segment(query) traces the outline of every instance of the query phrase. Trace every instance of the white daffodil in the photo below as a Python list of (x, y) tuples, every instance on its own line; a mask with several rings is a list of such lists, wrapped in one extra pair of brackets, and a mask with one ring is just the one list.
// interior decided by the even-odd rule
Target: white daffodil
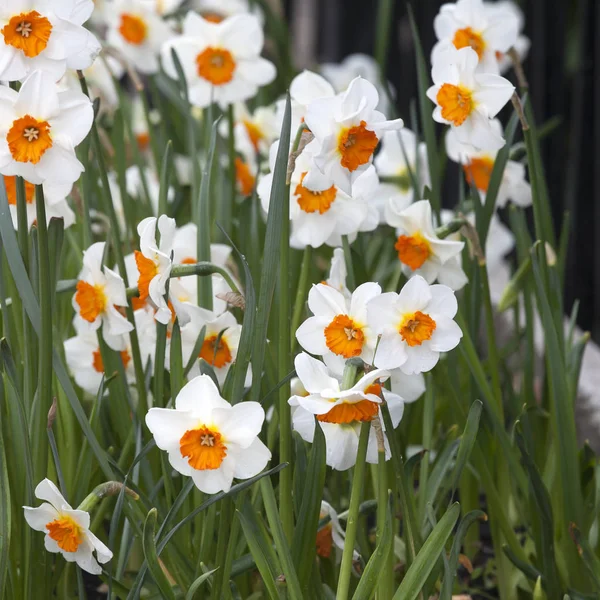
[(427, 90), (427, 95), (436, 105), (433, 115), (434, 120), (451, 126), (460, 142), (474, 146), (476, 149), (491, 148), (499, 150), (506, 141), (494, 131), (490, 122), (511, 98), (515, 87), (507, 80), (496, 74), (476, 72), (478, 64), (478, 54), (468, 46), (457, 50), (452, 43), (445, 43), (439, 48), (432, 69), (432, 77), (434, 85)]
[[(477, 151), (471, 146), (460, 142), (457, 138), (455, 130), (451, 129), (446, 134), (445, 143), (447, 155), (452, 161), (462, 164), (466, 179), (470, 185), (476, 185), (483, 203), (485, 200), (497, 154), (497, 150), (485, 150)], [(503, 208), (510, 201), (521, 207), (526, 207), (532, 205), (532, 196), (530, 184), (527, 182), (525, 165), (517, 161), (507, 160), (496, 199), (496, 207)], [(498, 118), (490, 122), (496, 136), (502, 136), (502, 126)]]
[(83, 254), (83, 267), (79, 274), (75, 294), (72, 300), (73, 307), (80, 320), (80, 330), (94, 331), (103, 326), (103, 336), (106, 342), (112, 349), (120, 351), (124, 349), (124, 342), (123, 334), (127, 333), (134, 328), (117, 308), (127, 306), (126, 289), (122, 278), (116, 273), (102, 264), (105, 246), (105, 242), (98, 242), (91, 245)]
[(367, 306), (368, 323), (372, 330), (381, 337), (374, 362), (376, 366), (389, 369), (400, 368), (404, 373), (411, 374), (429, 371), (438, 363), (440, 352), (447, 352), (457, 346), (463, 333), (453, 319), (457, 311), (457, 303), (455, 295), (449, 287), (439, 284), (431, 286), (420, 276), (416, 275), (406, 283), (399, 294), (391, 292), (382, 294), (372, 299)]
[(382, 138), (380, 150), (374, 159), (374, 163), (380, 180), (380, 184), (371, 200), (377, 207), (380, 223), (385, 223), (385, 207), (389, 199), (393, 198), (395, 207), (407, 207), (416, 199), (410, 174), (414, 176), (421, 193), (425, 186), (431, 186), (426, 146), (423, 142), (419, 143), (414, 133), (405, 127), (399, 131), (385, 132)]
[(319, 520), (329, 517), (330, 520), (322, 527), (318, 529), (316, 539), (317, 555), (326, 559), (330, 557), (334, 546), (340, 550), (344, 550), (345, 538), (345, 532), (340, 524), (337, 512), (333, 508), (328, 502), (322, 500), (321, 505)]
[(152, 74), (157, 72), (159, 68), (158, 56), (162, 45), (175, 34), (169, 26), (156, 11), (156, 7), (154, 1), (140, 0), (115, 0), (110, 3), (110, 8), (106, 10), (106, 18), (108, 27), (107, 38), (109, 45), (117, 49), (134, 68), (144, 74)]
[(359, 357), (368, 364), (372, 364), (373, 355), (378, 339), (367, 323), (367, 306), (369, 301), (382, 293), (379, 284), (369, 281), (357, 287), (349, 300), (339, 291), (328, 285), (322, 284), (313, 285), (308, 295), (308, 306), (313, 315), (301, 324), (296, 333), (297, 340), (304, 349), (312, 354), (323, 356), (326, 363), (336, 372), (341, 372), (346, 359)]
[[(281, 125), (278, 119), (275, 106), (259, 106), (251, 113), (244, 102), (239, 102), (234, 105), (234, 134), (235, 150), (245, 155), (250, 150), (256, 155), (268, 156), (271, 145), (280, 135)], [(224, 138), (229, 138), (229, 124), (223, 120), (218, 129)]]
[[(171, 255), (175, 230), (175, 220), (162, 214), (158, 219), (154, 217), (148, 217), (142, 220), (137, 227), (137, 231), (140, 238), (140, 251), (135, 251), (135, 261), (139, 275), (137, 281), (140, 303), (149, 298), (157, 309), (155, 317), (157, 321), (165, 325), (171, 320), (171, 312), (164, 297), (166, 293), (166, 286), (169, 279), (172, 267)], [(160, 235), (160, 244), (156, 244), (156, 231), (157, 221)]]
[[(303, 248), (309, 245), (316, 248), (322, 245), (339, 246), (342, 242), (341, 235), (348, 235), (351, 242), (359, 231), (369, 231), (376, 228), (378, 221), (376, 210), (368, 202), (371, 193), (377, 188), (378, 180), (374, 168), (370, 168), (357, 178), (352, 188), (352, 194), (348, 195), (334, 184), (333, 180), (317, 171), (317, 176), (313, 178), (313, 188), (309, 189), (305, 184), (309, 171), (315, 169), (310, 149), (306, 148), (297, 158), (291, 178), (290, 195), (291, 245), (296, 248)], [(264, 175), (259, 182), (257, 190), (264, 211), (268, 213), (273, 177), (273, 173), (279, 144), (277, 141), (271, 149), (270, 156), (271, 173)]]
[[(389, 377), (389, 372), (381, 369), (374, 370), (365, 375), (350, 389), (341, 390), (339, 379), (332, 376), (323, 363), (302, 352), (295, 360), (296, 372), (309, 395), (291, 396), (288, 402), (292, 408), (292, 417), (293, 427), (305, 441), (312, 443), (314, 438), (315, 424), (315, 416), (324, 434), (326, 443), (326, 464), (337, 470), (345, 470), (354, 465), (356, 461), (361, 423), (370, 421), (379, 416), (379, 406), (381, 402), (381, 385), (378, 381)], [(404, 404), (399, 396), (390, 393), (386, 398), (392, 419), (393, 427), (397, 426), (402, 416)], [(371, 427), (367, 452), (367, 462), (376, 463), (378, 459), (378, 448), (375, 428)], [(390, 455), (387, 440), (384, 435), (386, 461)]]
[(83, 26), (94, 10), (93, 0), (63, 0), (59, 2), (52, 2), (48, 0), (3, 0), (0, 5), (0, 80), (7, 81), (22, 80), (35, 70), (42, 70), (54, 81), (60, 79), (67, 69), (81, 70), (89, 67), (100, 51), (101, 47), (95, 36)]
[(431, 206), (428, 200), (421, 200), (399, 210), (391, 198), (386, 208), (386, 222), (392, 226), (397, 228), (396, 233), (398, 237), (395, 247), (404, 272), (406, 276), (421, 275), (429, 283), (436, 281), (448, 286), (455, 290), (462, 288), (468, 281), (457, 260), (464, 247), (464, 242), (451, 239), (439, 239), (435, 232)]
[[(525, 20), (523, 12), (519, 6), (511, 0), (501, 0), (494, 2), (484, 2), (485, 8), (490, 20), (495, 21), (498, 14), (503, 18), (507, 11), (512, 12), (517, 20), (519, 34), (513, 46), (513, 48), (521, 62), (527, 57), (531, 44), (531, 40), (526, 36), (522, 34), (525, 24)], [(508, 71), (512, 66), (512, 61), (508, 55), (504, 52), (496, 51), (496, 56), (500, 73)]]
[(51, 76), (41, 71), (35, 71), (25, 81), (18, 92), (4, 86), (0, 87), (0, 172), (4, 175), (19, 175), (31, 183), (59, 186), (69, 192), (73, 184), (85, 169), (75, 154), (75, 148), (87, 135), (91, 128), (93, 120), (93, 109), (89, 98), (79, 91), (70, 90), (59, 92)]
[(402, 119), (387, 121), (382, 113), (376, 110), (379, 98), (376, 88), (366, 80), (359, 77), (353, 80), (345, 92), (334, 97), (317, 99), (309, 104), (305, 121), (315, 138), (308, 147), (312, 153), (315, 166), (307, 175), (304, 185), (310, 189), (319, 190), (323, 175), (332, 180), (336, 186), (349, 195), (352, 193), (352, 184), (371, 165), (374, 152), (384, 131), (400, 129), (403, 125)]
[[(72, 508), (64, 498), (54, 483), (46, 478), (35, 487), (35, 498), (46, 501), (38, 507), (23, 506), (25, 520), (32, 529), (46, 533), (44, 542), (47, 552), (61, 553), (67, 562), (76, 562), (80, 568), (92, 574), (98, 575), (103, 571), (98, 563), (105, 563), (111, 560), (113, 555), (109, 548), (90, 531), (90, 516), (88, 512)], [(92, 556), (95, 551), (96, 557)]]
[(347, 271), (344, 252), (342, 248), (334, 248), (330, 266), (329, 276), (325, 281), (326, 284), (341, 293), (349, 301), (351, 297), (351, 293), (346, 285)]
[(190, 11), (184, 19), (182, 36), (175, 38), (164, 45), (162, 51), (163, 66), (168, 75), (173, 78), (177, 78), (177, 72), (171, 54), (173, 50), (177, 53), (187, 81), (190, 102), (195, 106), (203, 108), (215, 101), (223, 108), (232, 103), (243, 101), (254, 96), (260, 87), (266, 85), (274, 80), (276, 73), (274, 65), (260, 56), (265, 38), (258, 17), (247, 14), (230, 17), (217, 24), (208, 21)]
[(204, 19), (213, 23), (219, 23), (231, 16), (251, 13), (258, 17), (262, 24), (263, 16), (261, 10), (257, 3), (250, 2), (249, 0), (192, 0), (192, 6)]
[[(52, 192), (48, 193), (48, 186), (44, 186), (44, 195), (46, 215), (49, 224), (51, 218), (62, 218), (64, 222), (64, 227), (67, 228), (75, 223), (75, 214), (69, 205), (65, 197), (60, 195), (60, 189), (58, 198), (53, 196)], [(4, 183), (14, 228), (18, 228), (16, 176), (3, 176)], [(28, 227), (30, 228), (37, 219), (37, 214), (35, 192), (35, 186), (25, 180), (25, 195)]]
[(491, 11), (482, 0), (457, 0), (457, 3), (447, 3), (442, 5), (439, 12), (434, 21), (434, 30), (439, 41), (432, 51), (432, 64), (437, 60), (437, 54), (442, 46), (450, 41), (456, 49), (469, 48), (476, 52), (478, 61), (478, 71), (484, 73), (499, 73), (497, 53), (503, 54), (513, 47), (517, 41), (519, 29), (519, 21), (513, 10), (508, 9), (503, 6), (497, 6)]
[(218, 389), (209, 376), (201, 375), (184, 386), (175, 399), (175, 409), (151, 408), (146, 416), (146, 423), (154, 437), (157, 446), (168, 453), (169, 460), (174, 469), (185, 476), (191, 476), (196, 486), (205, 493), (212, 494), (230, 490), (234, 478), (241, 479), (251, 478), (261, 472), (271, 458), (271, 453), (258, 437), (265, 418), (264, 409), (256, 402), (240, 402), (232, 406), (220, 396)]

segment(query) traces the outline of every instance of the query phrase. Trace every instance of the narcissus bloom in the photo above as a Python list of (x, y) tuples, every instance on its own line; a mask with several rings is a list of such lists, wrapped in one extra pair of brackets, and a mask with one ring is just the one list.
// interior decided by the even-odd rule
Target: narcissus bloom
[[(526, 58), (531, 45), (531, 40), (526, 36), (522, 34), (525, 24), (525, 20), (523, 12), (519, 6), (511, 0), (499, 0), (494, 2), (485, 2), (485, 7), (489, 20), (495, 20), (498, 13), (503, 18), (507, 11), (513, 13), (517, 21), (519, 34), (513, 46), (521, 63)], [(512, 67), (512, 59), (506, 54), (496, 50), (496, 56), (500, 73), (504, 73)]]
[(333, 254), (330, 267), (329, 276), (324, 283), (341, 293), (348, 301), (351, 297), (351, 293), (348, 289), (346, 284), (347, 270), (343, 248), (335, 248)]
[(500, 149), (506, 141), (493, 130), (490, 122), (510, 99), (514, 91), (514, 86), (507, 80), (496, 74), (476, 72), (478, 63), (477, 53), (468, 46), (457, 50), (452, 43), (444, 43), (436, 54), (432, 69), (432, 77), (434, 85), (427, 90), (427, 96), (437, 105), (432, 114), (435, 121), (450, 125), (461, 143), (469, 144), (478, 149), (487, 148)]
[[(479, 190), (480, 198), (484, 202), (488, 189), (497, 153), (495, 149), (477, 151), (469, 145), (461, 143), (457, 138), (455, 130), (451, 129), (446, 134), (445, 144), (448, 157), (455, 162), (462, 164), (467, 182), (474, 185)], [(530, 184), (526, 180), (526, 172), (525, 165), (517, 161), (507, 160), (496, 199), (496, 206), (502, 209), (510, 200), (518, 206), (525, 207), (532, 205), (532, 196)], [(497, 118), (490, 123), (495, 135), (502, 136), (502, 125)]]
[(59, 2), (47, 0), (4, 0), (0, 5), (0, 80), (7, 81), (22, 80), (35, 70), (42, 70), (54, 81), (60, 79), (67, 69), (84, 69), (90, 66), (100, 51), (100, 44), (93, 34), (82, 26), (93, 13), (94, 5), (93, 0), (63, 0)]
[(390, 369), (400, 367), (404, 373), (411, 374), (429, 371), (438, 363), (440, 352), (446, 352), (457, 346), (463, 333), (453, 319), (457, 311), (457, 303), (454, 293), (449, 287), (438, 284), (431, 286), (421, 276), (416, 275), (406, 283), (399, 294), (391, 292), (382, 294), (372, 299), (367, 306), (368, 321), (371, 328), (381, 337), (375, 358), (375, 366)]
[[(171, 320), (171, 312), (164, 297), (166, 293), (166, 285), (171, 273), (172, 265), (171, 255), (175, 230), (175, 220), (162, 214), (158, 219), (154, 217), (147, 217), (140, 222), (137, 229), (140, 240), (140, 251), (135, 251), (135, 260), (139, 275), (137, 283), (140, 303), (149, 298), (157, 310), (155, 317), (157, 321), (165, 325)], [(156, 243), (156, 230), (157, 222), (160, 235), (160, 244)]]
[(99, 242), (92, 244), (83, 254), (83, 267), (79, 274), (75, 294), (71, 303), (80, 321), (81, 330), (95, 331), (103, 324), (103, 336), (107, 344), (114, 350), (124, 350), (124, 341), (123, 334), (131, 331), (133, 327), (118, 308), (127, 306), (126, 290), (123, 279), (116, 273), (102, 264), (105, 242)]
[(392, 226), (396, 227), (398, 237), (395, 246), (405, 274), (409, 277), (420, 274), (429, 283), (436, 281), (448, 286), (455, 290), (462, 288), (468, 281), (457, 260), (464, 247), (464, 242), (452, 239), (439, 239), (435, 233), (430, 202), (426, 200), (418, 201), (406, 208), (397, 209), (392, 198), (388, 203), (386, 210), (386, 222)]
[(152, 74), (157, 72), (159, 68), (158, 57), (161, 47), (174, 33), (167, 24), (156, 11), (153, 2), (147, 2), (143, 0), (114, 0), (106, 11), (106, 18), (108, 26), (107, 39), (109, 44), (119, 50), (135, 69), (145, 74)]
[(328, 502), (322, 500), (321, 505), (319, 520), (329, 517), (330, 521), (317, 531), (316, 541), (317, 551), (317, 555), (323, 558), (329, 558), (334, 547), (340, 550), (344, 550), (345, 538), (345, 533), (339, 522), (338, 514)]
[[(111, 560), (113, 555), (109, 548), (90, 531), (90, 515), (86, 511), (74, 509), (69, 505), (53, 482), (45, 478), (35, 488), (35, 498), (46, 501), (38, 507), (23, 506), (25, 519), (28, 525), (36, 531), (41, 531), (46, 534), (44, 540), (45, 547), (48, 552), (61, 553), (67, 562), (76, 562), (79, 567), (87, 572), (97, 575), (101, 573), (102, 569), (98, 563), (105, 563)], [(95, 551), (96, 557), (92, 556)]]
[(501, 54), (505, 53), (514, 46), (517, 40), (519, 27), (518, 19), (513, 11), (505, 7), (499, 6), (492, 10), (481, 0), (457, 0), (456, 3), (443, 4), (434, 21), (434, 29), (439, 41), (432, 51), (432, 64), (435, 60), (441, 44), (451, 42), (457, 50), (468, 46), (476, 52), (478, 59), (478, 72), (499, 73), (497, 53)]
[(265, 418), (264, 409), (256, 402), (240, 402), (233, 406), (221, 397), (215, 384), (208, 375), (200, 375), (184, 386), (176, 397), (174, 409), (151, 408), (146, 416), (146, 422), (159, 448), (167, 452), (169, 460), (174, 469), (186, 476), (191, 476), (196, 486), (205, 493), (212, 494), (230, 490), (234, 478), (247, 479), (260, 473), (271, 458), (271, 453), (258, 437)]
[(307, 174), (305, 186), (318, 191), (323, 174), (331, 179), (339, 189), (350, 195), (352, 191), (352, 184), (372, 163), (374, 152), (384, 131), (400, 129), (403, 125), (402, 119), (387, 121), (382, 113), (376, 110), (379, 98), (376, 88), (366, 80), (359, 77), (352, 81), (346, 92), (331, 98), (320, 98), (310, 103), (305, 119), (306, 124), (316, 138), (308, 146), (313, 155), (315, 167)]
[(230, 17), (217, 24), (210, 22), (190, 11), (183, 21), (183, 35), (170, 41), (163, 46), (162, 53), (163, 66), (170, 77), (177, 78), (177, 72), (170, 52), (174, 49), (179, 58), (187, 81), (190, 102), (197, 107), (205, 107), (215, 101), (223, 108), (229, 104), (245, 100), (254, 96), (260, 87), (270, 83), (275, 78), (276, 72), (274, 65), (260, 56), (264, 40), (262, 28), (257, 17), (247, 14)]
[(368, 282), (357, 287), (349, 300), (339, 291), (328, 285), (322, 284), (314, 285), (308, 294), (308, 306), (313, 315), (301, 324), (296, 333), (296, 337), (303, 348), (312, 354), (323, 356), (326, 363), (336, 372), (343, 372), (343, 365), (347, 359), (359, 357), (371, 365), (377, 338), (367, 322), (367, 303), (381, 293), (381, 288), (378, 283)]
[(41, 71), (35, 71), (25, 81), (18, 92), (4, 86), (0, 86), (0, 172), (4, 175), (20, 175), (33, 184), (44, 183), (66, 187), (65, 196), (70, 190), (71, 184), (78, 179), (84, 168), (75, 155), (75, 148), (87, 136), (93, 121), (93, 108), (88, 98), (77, 90), (59, 91), (51, 76)]
[[(275, 106), (261, 106), (250, 112), (244, 102), (234, 104), (234, 137), (236, 150), (244, 155), (249, 147), (256, 154), (267, 156), (271, 145), (279, 136), (281, 127), (276, 114)], [(222, 136), (226, 138), (229, 136), (229, 124), (222, 121), (219, 130)]]

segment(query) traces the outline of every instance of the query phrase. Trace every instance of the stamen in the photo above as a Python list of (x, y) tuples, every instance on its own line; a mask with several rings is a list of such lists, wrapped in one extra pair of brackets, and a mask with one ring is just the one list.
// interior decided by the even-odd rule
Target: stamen
[(35, 128), (26, 128), (23, 134), (26, 139), (30, 142), (31, 142), (38, 139), (39, 135), (39, 130)]
[(29, 36), (32, 32), (32, 25), (30, 22), (22, 21), (18, 26), (16, 29), (16, 32), (21, 34), (22, 37), (28, 38)]
[(205, 434), (201, 436), (201, 445), (213, 447), (215, 443), (215, 441), (214, 437), (210, 434)]

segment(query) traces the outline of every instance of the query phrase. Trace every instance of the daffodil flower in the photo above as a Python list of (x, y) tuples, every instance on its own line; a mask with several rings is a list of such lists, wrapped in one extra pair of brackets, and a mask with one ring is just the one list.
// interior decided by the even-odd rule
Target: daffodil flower
[(257, 3), (253, 3), (248, 0), (192, 0), (191, 6), (206, 20), (213, 23), (219, 23), (231, 16), (250, 13), (256, 16), (262, 24), (263, 16), (262, 11)]
[[(531, 40), (522, 33), (525, 25), (525, 18), (523, 12), (519, 6), (511, 0), (499, 0), (495, 2), (484, 2), (485, 9), (491, 21), (496, 20), (496, 14), (500, 14), (503, 19), (507, 11), (513, 13), (517, 21), (519, 34), (512, 47), (515, 51), (521, 63), (527, 57), (531, 44)], [(496, 51), (496, 56), (500, 73), (508, 71), (512, 66), (512, 61), (506, 52)]]
[(440, 284), (430, 285), (420, 275), (415, 275), (404, 286), (399, 294), (392, 292), (382, 294), (372, 299), (367, 306), (367, 317), (370, 326), (375, 333), (381, 336), (374, 362), (377, 367), (389, 369), (400, 368), (406, 375), (430, 371), (437, 364), (441, 352), (447, 352), (457, 346), (462, 336), (461, 328), (452, 320), (457, 311), (457, 302), (453, 291), (448, 287)]
[(90, 0), (63, 0), (59, 2), (51, 2), (47, 0), (3, 0), (0, 4), (0, 80), (7, 81), (22, 80), (36, 70), (44, 71), (53, 82), (59, 80), (67, 69), (83, 70), (90, 66), (101, 50), (100, 44), (93, 34), (83, 26), (94, 10), (94, 2)]
[(258, 437), (265, 418), (264, 409), (256, 402), (240, 402), (232, 406), (220, 396), (218, 389), (209, 376), (202, 375), (192, 380), (182, 388), (175, 400), (175, 409), (151, 408), (146, 416), (146, 423), (152, 434), (158, 447), (168, 453), (169, 461), (175, 470), (186, 476), (191, 476), (197, 488), (209, 495), (230, 489), (234, 478), (241, 479), (251, 478), (262, 471), (271, 458), (271, 453)]
[(175, 38), (164, 44), (162, 51), (162, 60), (165, 71), (171, 78), (177, 78), (177, 72), (171, 54), (173, 49), (177, 54), (187, 81), (190, 102), (195, 106), (202, 108), (216, 102), (223, 108), (230, 104), (251, 98), (257, 93), (258, 89), (274, 80), (276, 73), (274, 65), (260, 56), (264, 40), (262, 28), (257, 17), (247, 14), (234, 16), (217, 23), (209, 22), (193, 12), (188, 12), (184, 20), (182, 36)]
[(330, 265), (329, 276), (324, 283), (341, 293), (348, 300), (350, 300), (352, 294), (347, 287), (346, 282), (347, 274), (347, 270), (343, 248), (335, 248), (333, 254)]
[(61, 553), (67, 562), (76, 562), (80, 568), (94, 575), (98, 575), (103, 571), (99, 564), (103, 564), (111, 560), (113, 555), (109, 548), (90, 531), (90, 515), (86, 511), (74, 509), (69, 505), (53, 482), (48, 479), (44, 479), (35, 488), (35, 494), (36, 498), (47, 501), (35, 508), (23, 506), (26, 523), (36, 531), (45, 532), (44, 544), (47, 551), (54, 553)]

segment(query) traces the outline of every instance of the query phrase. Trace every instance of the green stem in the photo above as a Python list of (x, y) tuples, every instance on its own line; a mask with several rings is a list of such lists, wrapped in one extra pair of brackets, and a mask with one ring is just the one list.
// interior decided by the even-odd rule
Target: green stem
[(355, 277), (352, 258), (351, 253), (350, 245), (347, 234), (342, 236), (342, 241), (345, 260), (347, 272), (347, 287), (352, 291), (355, 289), (356, 285)]
[[(376, 535), (377, 545), (381, 540), (385, 529), (388, 498), (387, 467), (385, 456), (385, 450), (381, 448), (378, 454), (377, 477), (377, 522)], [(383, 566), (383, 572), (381, 576), (377, 590), (377, 600), (386, 600), (393, 597), (394, 589), (393, 552), (390, 552)]]

